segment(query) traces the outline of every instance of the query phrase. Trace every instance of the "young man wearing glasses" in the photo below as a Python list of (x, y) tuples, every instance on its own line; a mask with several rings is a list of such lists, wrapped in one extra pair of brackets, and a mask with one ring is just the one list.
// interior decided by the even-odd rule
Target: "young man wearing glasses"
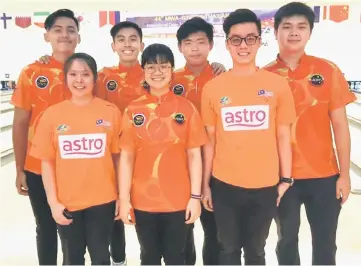
[[(349, 91), (348, 84), (339, 68), (330, 61), (305, 54), (305, 48), (313, 30), (315, 15), (313, 10), (308, 6), (302, 3), (292, 2), (280, 8), (275, 15), (275, 32), (280, 50), (276, 60), (264, 68), (283, 77), (290, 82), (296, 106), (298, 119), (293, 126), (293, 160), (292, 175), (295, 179), (295, 184), (286, 193), (278, 209), (277, 223), (279, 235), (277, 250), (278, 261), (280, 265), (301, 265), (298, 247), (298, 234), (300, 223), (300, 207), (304, 204), (312, 234), (312, 243), (313, 247), (312, 260), (312, 265), (336, 265), (336, 233), (341, 206), (347, 199), (350, 192), (350, 136), (345, 108), (347, 104), (355, 100), (355, 95)], [(337, 160), (333, 146), (331, 126), (333, 130), (337, 153)]]
[(265, 265), (265, 253), (264, 249), (272, 220), (276, 214), (277, 206), (286, 190), (292, 185), (291, 170), (292, 157), (291, 148), (291, 124), (295, 118), (295, 112), (292, 94), (287, 81), (281, 77), (257, 67), (255, 61), (256, 55), (261, 43), (261, 23), (256, 14), (247, 9), (240, 9), (231, 13), (224, 21), (223, 28), (227, 36), (226, 45), (233, 61), (233, 69), (213, 79), (205, 85), (202, 96), (201, 108), (203, 118), (210, 141), (204, 146), (203, 197), (203, 203), (206, 209), (214, 212), (221, 248), (219, 265), (240, 265), (241, 249), (245, 250), (245, 264), (256, 265)]

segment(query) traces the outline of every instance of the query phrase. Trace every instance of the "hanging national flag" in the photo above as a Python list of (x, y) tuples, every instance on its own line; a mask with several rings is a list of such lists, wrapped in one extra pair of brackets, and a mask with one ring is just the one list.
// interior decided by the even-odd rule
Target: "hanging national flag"
[(337, 23), (347, 20), (348, 20), (349, 16), (349, 6), (347, 5), (332, 5), (328, 7), (326, 5), (324, 8), (323, 17), (324, 21), (328, 19)]
[(109, 11), (109, 24), (114, 25), (120, 22), (120, 11)]
[(50, 15), (50, 12), (34, 12), (34, 24), (38, 26), (39, 27), (43, 28), (45, 27), (44, 24), (46, 17)]
[(347, 5), (331, 5), (330, 8), (330, 12), (329, 19), (335, 22), (341, 22), (345, 20), (348, 20), (349, 14), (349, 6)]
[(102, 27), (108, 24), (114, 25), (120, 22), (120, 11), (99, 11), (99, 27)]
[(315, 15), (315, 23), (318, 23), (320, 21), (320, 17), (321, 7), (319, 6), (314, 6), (314, 10), (313, 8)]
[(99, 27), (101, 27), (107, 24), (107, 11), (99, 11)]
[(31, 17), (29, 16), (24, 16), (18, 17), (19, 16), (15, 17), (15, 24), (20, 27), (22, 28), (26, 28), (30, 26), (31, 24)]

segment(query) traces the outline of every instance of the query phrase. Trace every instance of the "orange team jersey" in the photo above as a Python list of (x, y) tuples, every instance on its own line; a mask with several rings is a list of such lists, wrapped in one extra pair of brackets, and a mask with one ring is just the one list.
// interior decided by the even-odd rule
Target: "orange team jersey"
[(254, 74), (247, 77), (236, 76), (232, 71), (224, 73), (206, 84), (202, 97), (202, 117), (206, 126), (214, 126), (216, 131), (215, 136), (216, 140), (213, 164), (213, 176), (223, 182), (236, 186), (246, 188), (261, 188), (276, 185), (279, 181), (279, 163), (276, 133), (277, 125), (291, 125), (295, 118), (295, 112), (293, 99), (291, 91), (286, 81), (275, 74), (260, 69)]
[(123, 112), (130, 102), (136, 99), (142, 95), (143, 91), (142, 85), (144, 77), (143, 71), (139, 63), (132, 67), (126, 67), (120, 64), (116, 67), (106, 67), (99, 71), (98, 76), (98, 80), (95, 95), (114, 104), (118, 107), (121, 112)]
[(131, 103), (125, 111), (123, 118), (123, 131), (120, 142), (120, 148), (127, 151), (135, 152), (135, 161), (131, 192), (131, 205), (136, 209), (151, 212), (169, 212), (185, 210), (190, 197), (191, 189), (190, 178), (188, 168), (187, 149), (201, 147), (207, 140), (205, 129), (198, 112), (192, 103), (180, 96), (174, 95), (171, 91), (159, 99), (147, 93)]
[(45, 110), (50, 106), (60, 102), (70, 97), (70, 91), (64, 86), (63, 77), (63, 64), (50, 57), (50, 61), (49, 64), (43, 64), (36, 62), (25, 67), (20, 74), (16, 88), (12, 96), (11, 102), (15, 107), (31, 111), (31, 115), (29, 123), (27, 154), (24, 169), (37, 174), (41, 174), (41, 164), (39, 160), (28, 154), (32, 145), (32, 141), (40, 118)]
[(292, 177), (300, 179), (329, 177), (339, 172), (336, 156), (334, 151), (330, 123), (330, 112), (338, 108), (342, 108), (349, 103), (356, 99), (354, 94), (349, 91), (349, 86), (342, 73), (336, 65), (329, 61), (312, 56), (304, 55), (300, 60), (297, 68), (293, 71), (279, 58), (265, 67), (265, 69), (284, 77), (289, 83), (292, 90), (295, 102), (297, 118), (292, 130), (293, 162)]
[(207, 64), (203, 71), (201, 72), (199, 76), (195, 76), (187, 66), (187, 65), (183, 68), (175, 71), (172, 83), (172, 90), (176, 95), (180, 95), (186, 98), (193, 103), (196, 107), (198, 111), (200, 111), (201, 97), (204, 85), (209, 81), (215, 77), (211, 65)]
[(117, 198), (117, 192), (115, 172), (112, 158), (112, 154), (117, 154), (120, 152), (119, 147), (119, 141), (121, 118), (120, 112), (116, 106), (108, 102), (98, 98), (94, 98), (90, 104), (85, 106), (78, 106), (67, 100), (51, 107), (45, 112), (39, 124), (33, 143), (31, 155), (41, 160), (54, 160), (55, 168), (55, 180), (58, 200), (68, 209), (71, 211), (81, 210), (89, 207), (111, 202)]

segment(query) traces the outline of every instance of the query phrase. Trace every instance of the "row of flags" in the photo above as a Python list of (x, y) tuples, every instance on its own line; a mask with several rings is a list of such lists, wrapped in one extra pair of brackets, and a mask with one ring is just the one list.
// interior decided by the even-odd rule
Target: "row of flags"
[[(34, 12), (32, 16), (16, 16), (14, 17), (5, 13), (0, 13), (0, 19), (2, 23), (3, 28), (6, 30), (10, 22), (15, 22), (15, 25), (21, 28), (26, 28), (32, 25), (42, 28), (44, 28), (44, 22), (46, 18), (51, 12)], [(350, 9), (349, 5), (331, 5), (329, 6), (314, 6), (314, 10), (316, 17), (315, 22), (318, 23), (324, 20), (330, 20), (338, 23), (349, 19), (349, 15)], [(121, 21), (121, 11), (98, 11), (99, 23), (99, 27), (102, 27), (106, 25), (115, 25)], [(82, 15), (77, 16), (79, 22), (84, 21), (84, 16)], [(360, 17), (360, 23), (361, 21), (361, 15)]]
[[(47, 16), (49, 16), (52, 12), (48, 12), (42, 11), (44, 12), (34, 12), (32, 16), (16, 16), (14, 17), (5, 13), (0, 14), (0, 19), (2, 22), (4, 29), (7, 29), (10, 21), (15, 22), (15, 25), (21, 28), (27, 28), (33, 25), (41, 28), (45, 27), (44, 23)], [(121, 21), (120, 11), (99, 11), (99, 27), (102, 27), (106, 25), (115, 25)], [(76, 15), (80, 23), (85, 20), (83, 15)]]
[[(349, 9), (350, 9), (348, 5), (333, 5), (329, 6), (314, 6), (315, 20), (315, 22), (319, 22), (322, 20), (330, 20), (339, 23), (343, 21), (348, 20), (349, 16)], [(360, 23), (361, 21), (361, 14), (360, 16)]]

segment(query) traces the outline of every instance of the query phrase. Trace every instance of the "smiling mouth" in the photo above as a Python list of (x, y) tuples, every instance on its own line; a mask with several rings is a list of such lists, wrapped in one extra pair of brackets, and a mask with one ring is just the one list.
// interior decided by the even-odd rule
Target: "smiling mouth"
[(86, 88), (83, 86), (73, 86), (74, 88), (78, 90), (82, 90)]
[(152, 81), (159, 82), (164, 80), (164, 78), (152, 78), (151, 77)]
[(238, 55), (242, 57), (247, 56), (251, 53), (245, 52), (241, 52), (243, 53), (238, 53)]
[(123, 50), (121, 51), (125, 54), (132, 54), (133, 52), (133, 50)]

